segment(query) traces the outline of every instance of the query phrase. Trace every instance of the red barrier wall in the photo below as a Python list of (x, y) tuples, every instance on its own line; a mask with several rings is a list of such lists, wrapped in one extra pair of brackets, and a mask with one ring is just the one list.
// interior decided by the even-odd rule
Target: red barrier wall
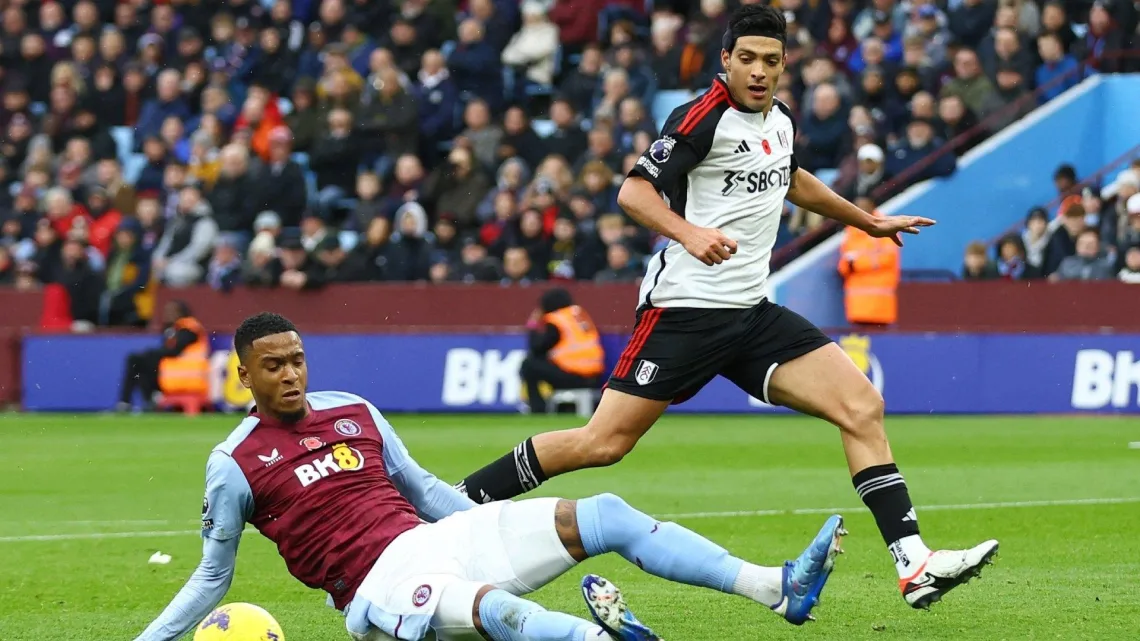
[[(287, 316), (305, 331), (432, 331), (436, 330), (459, 331), (523, 326), (538, 303), (539, 296), (549, 286), (514, 287), (455, 285), (344, 284), (331, 286), (321, 291), (294, 293), (277, 290), (244, 290), (230, 294), (221, 294), (204, 287), (162, 291), (159, 302), (175, 298), (185, 301), (205, 326), (213, 330), (233, 330), (245, 316), (262, 311), (273, 311)], [(588, 311), (600, 327), (615, 331), (632, 329), (638, 289), (631, 285), (584, 285), (567, 286), (576, 301)]]
[(1051, 283), (1044, 281), (988, 281), (967, 283), (903, 283), (899, 290), (899, 323), (895, 329), (899, 331), (1026, 332), (1140, 332), (1140, 286), (1124, 284), (1116, 281)]

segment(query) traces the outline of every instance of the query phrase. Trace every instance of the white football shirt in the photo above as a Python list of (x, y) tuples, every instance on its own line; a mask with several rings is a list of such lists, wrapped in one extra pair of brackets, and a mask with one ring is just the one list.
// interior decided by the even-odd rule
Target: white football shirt
[(690, 255), (681, 244), (673, 241), (650, 259), (641, 289), (639, 306), (711, 308), (749, 308), (765, 299), (770, 260), (792, 174), (799, 168), (792, 149), (797, 129), (790, 108), (776, 99), (768, 115), (735, 104), (721, 75), (704, 95), (675, 109), (666, 122), (661, 138), (652, 144), (629, 174), (649, 180), (664, 196), (672, 209), (697, 226), (717, 229), (738, 243), (738, 252), (722, 264), (709, 266)]

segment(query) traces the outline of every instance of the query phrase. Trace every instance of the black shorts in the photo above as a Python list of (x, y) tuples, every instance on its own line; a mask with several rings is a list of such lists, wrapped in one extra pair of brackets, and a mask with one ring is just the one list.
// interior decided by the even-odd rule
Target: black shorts
[(767, 402), (767, 384), (775, 367), (831, 343), (831, 339), (803, 317), (786, 308), (765, 300), (754, 307), (745, 309), (661, 308), (646, 307), (639, 310), (634, 332), (606, 386), (638, 397), (682, 403), (692, 397), (717, 375), (722, 375), (753, 397)]

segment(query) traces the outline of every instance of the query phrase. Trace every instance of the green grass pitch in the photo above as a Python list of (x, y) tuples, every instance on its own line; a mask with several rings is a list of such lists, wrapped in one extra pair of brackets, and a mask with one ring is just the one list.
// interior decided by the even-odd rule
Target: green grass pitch
[[(799, 553), (825, 518), (823, 508), (841, 508), (851, 531), (814, 623), (797, 629), (745, 600), (647, 577), (617, 557), (592, 560), (533, 596), (545, 606), (585, 616), (576, 585), (582, 574), (595, 571), (616, 580), (641, 618), (671, 641), (738, 639), (926, 640), (931, 639), (1140, 639), (1140, 560), (1136, 543), (1140, 525), (1140, 452), (1127, 446), (1140, 438), (1140, 420), (1110, 418), (890, 418), (893, 449), (912, 491), (927, 543), (941, 547), (964, 547), (992, 537), (1002, 541), (997, 564), (928, 612), (911, 611), (900, 598), (892, 564), (874, 524), (852, 491), (837, 434), (819, 421), (788, 417), (670, 417), (656, 426), (631, 456), (615, 467), (567, 475), (541, 487), (541, 494), (578, 497), (611, 490), (652, 515), (669, 516), (756, 563), (776, 564)], [(206, 455), (237, 423), (236, 417), (129, 417), (46, 415), (0, 415), (0, 506), (0, 641), (99, 641), (134, 638), (178, 590), (199, 561), (200, 543), (197, 533)], [(389, 416), (415, 457), (426, 467), (452, 483), (532, 433), (576, 424), (572, 417)], [(226, 601), (256, 602), (277, 615), (290, 641), (346, 640), (342, 618), (316, 593), (290, 578), (271, 543), (250, 531), (242, 544), (235, 581)], [(174, 556), (167, 566), (146, 563), (157, 549)]]

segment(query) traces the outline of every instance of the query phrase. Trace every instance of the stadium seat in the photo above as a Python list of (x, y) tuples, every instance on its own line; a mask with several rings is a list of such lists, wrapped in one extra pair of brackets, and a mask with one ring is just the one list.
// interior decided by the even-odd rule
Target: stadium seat
[(145, 155), (141, 154), (129, 154), (123, 162), (123, 177), (125, 182), (129, 184), (135, 184), (147, 162)]
[(544, 138), (548, 137), (556, 130), (556, 125), (550, 120), (534, 120), (532, 123), (532, 128), (539, 137)]
[(188, 416), (195, 416), (200, 414), (207, 401), (203, 396), (191, 394), (177, 394), (173, 395), (164, 395), (157, 404), (160, 409), (169, 410), (181, 410), (182, 413)]
[(289, 99), (284, 97), (280, 97), (277, 102), (279, 110), (282, 116), (286, 116), (292, 113), (293, 109), (293, 104)]
[(304, 152), (295, 152), (290, 155), (290, 159), (297, 163), (304, 170), (309, 170), (309, 155)]
[(697, 94), (691, 91), (685, 90), (667, 90), (665, 91), (660, 91), (655, 95), (651, 109), (652, 116), (657, 125), (659, 130), (664, 129), (664, 124), (671, 112), (679, 106), (693, 99)]
[(110, 133), (115, 142), (116, 146), (117, 156), (120, 163), (125, 164), (132, 151), (134, 134), (132, 128), (123, 126), (119, 126), (110, 128)]
[(337, 234), (338, 241), (342, 250), (346, 252), (352, 251), (359, 241), (359, 235), (357, 232), (350, 230), (342, 230)]
[(600, 396), (600, 391), (592, 388), (580, 388), (582, 389), (555, 390), (547, 402), (547, 413), (556, 413), (561, 405), (568, 404), (574, 405), (577, 416), (587, 418), (593, 414), (597, 401)]

